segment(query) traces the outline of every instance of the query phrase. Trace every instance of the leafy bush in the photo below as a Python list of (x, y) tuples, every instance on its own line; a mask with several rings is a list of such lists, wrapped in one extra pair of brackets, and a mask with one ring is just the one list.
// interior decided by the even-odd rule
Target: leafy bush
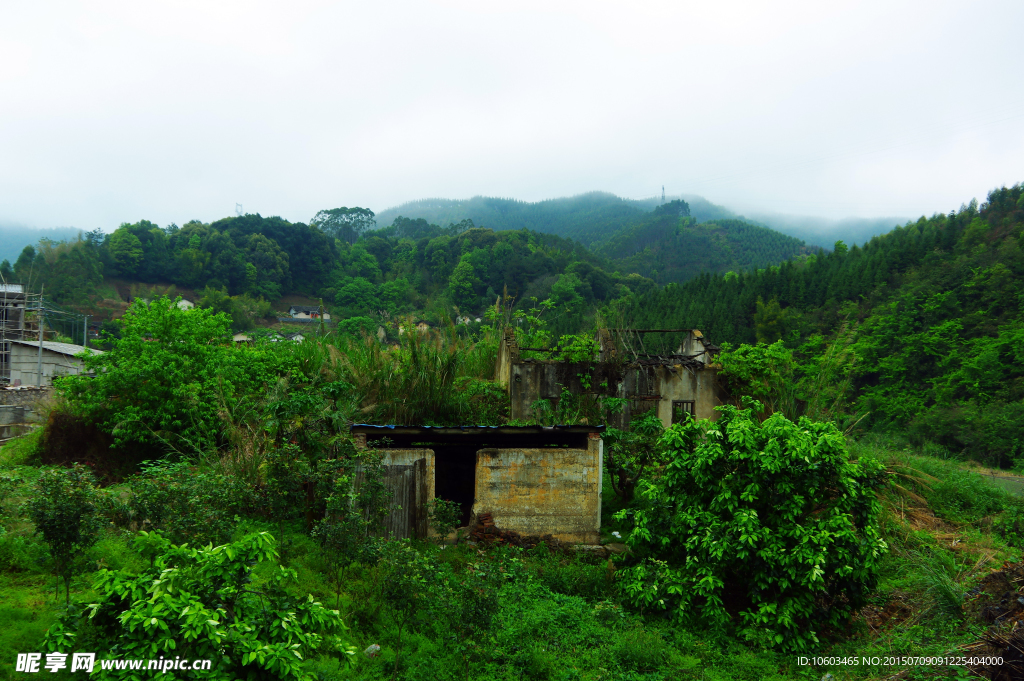
[(443, 548), (448, 536), (459, 526), (461, 517), (461, 506), (456, 502), (440, 498), (435, 498), (429, 503), (428, 514), (431, 528), (437, 533), (438, 542)]
[(622, 667), (628, 670), (641, 671), (651, 671), (657, 669), (668, 655), (668, 647), (663, 639), (655, 633), (639, 628), (626, 631), (623, 636), (619, 638), (613, 648), (613, 655)]
[(658, 463), (659, 451), (655, 444), (663, 431), (663, 425), (656, 412), (652, 410), (632, 418), (628, 432), (609, 427), (605, 435), (605, 463), (614, 492), (621, 502), (628, 504), (633, 500), (635, 487), (649, 466)]
[(82, 552), (96, 542), (103, 522), (99, 512), (100, 496), (91, 473), (84, 466), (76, 465), (70, 469), (46, 469), (39, 475), (33, 488), (33, 496), (24, 505), (25, 511), (49, 547), (55, 575), (65, 581), (66, 599), (70, 604), (70, 579), (76, 564), (82, 556)]
[(795, 424), (777, 412), (760, 424), (755, 417), (762, 405), (751, 401), (748, 410), (722, 406), (720, 420), (674, 424), (659, 441), (670, 457), (662, 476), (645, 482), (638, 490), (639, 505), (628, 541), (640, 562), (618, 572), (626, 595), (635, 606), (673, 610), (678, 619), (702, 619), (726, 628), (737, 614), (742, 637), (767, 645), (804, 650), (815, 644), (821, 626), (839, 626), (860, 605), (877, 582), (878, 561), (887, 548), (878, 531), (878, 504), (873, 490), (885, 481), (880, 464), (867, 460), (850, 462), (843, 436), (833, 424), (816, 423), (804, 418)]
[(123, 507), (114, 509), (116, 520), (138, 529), (147, 528), (162, 531), (172, 542), (183, 543), (204, 544), (209, 542), (220, 543), (230, 538), (235, 524), (235, 516), (246, 510), (252, 491), (235, 477), (200, 471), (187, 463), (167, 463), (161, 462), (143, 466), (143, 472), (129, 480), (132, 495)]
[(353, 659), (356, 651), (340, 636), (346, 629), (337, 611), (329, 610), (311, 596), (297, 597), (287, 590), (297, 577), (293, 570), (278, 567), (264, 580), (254, 584), (254, 572), (260, 564), (276, 559), (273, 537), (267, 533), (250, 534), (240, 541), (215, 547), (195, 548), (173, 545), (157, 534), (141, 532), (135, 546), (152, 560), (152, 566), (141, 573), (101, 570), (92, 584), (99, 597), (84, 610), (72, 609), (49, 628), (46, 638), (47, 650), (67, 653), (89, 645), (88, 650), (111, 650), (120, 658), (156, 659), (162, 656), (212, 660), (212, 669), (202, 672), (202, 678), (235, 681), (239, 679), (312, 679), (301, 667), (303, 659), (318, 651), (333, 651)]
[(360, 452), (359, 457), (318, 461), (315, 479), (317, 493), (324, 497), (324, 515), (313, 527), (312, 536), (320, 546), (326, 561), (340, 602), (342, 584), (345, 568), (357, 561), (366, 564), (375, 562), (379, 549), (380, 539), (370, 536), (370, 531), (388, 514), (390, 497), (384, 478), (383, 456), (376, 452)]

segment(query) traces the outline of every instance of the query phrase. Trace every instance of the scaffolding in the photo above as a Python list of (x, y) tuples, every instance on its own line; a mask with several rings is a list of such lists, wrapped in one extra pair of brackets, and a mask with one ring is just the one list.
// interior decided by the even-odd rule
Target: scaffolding
[(59, 334), (70, 338), (76, 344), (81, 333), (82, 346), (88, 347), (87, 315), (66, 310), (44, 298), (42, 289), (37, 293), (24, 291), (24, 285), (2, 282), (0, 286), (0, 386), (11, 385), (11, 341), (36, 341), (39, 345), (40, 363), (45, 340), (55, 340)]

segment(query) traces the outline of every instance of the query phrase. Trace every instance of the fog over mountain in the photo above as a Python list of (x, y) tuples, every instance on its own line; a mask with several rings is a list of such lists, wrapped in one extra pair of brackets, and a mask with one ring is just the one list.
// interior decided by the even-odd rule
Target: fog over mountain
[(745, 214), (711, 202), (703, 197), (691, 194), (658, 196), (641, 199), (626, 199), (607, 192), (590, 192), (585, 194), (536, 202), (528, 202), (506, 198), (478, 196), (462, 200), (435, 198), (410, 201), (377, 213), (377, 223), (380, 228), (390, 225), (396, 217), (419, 218), (443, 226), (470, 218), (475, 225), (498, 229), (531, 229), (575, 239), (589, 246), (607, 240), (615, 232), (640, 220), (644, 213), (649, 213), (665, 202), (681, 199), (687, 202), (692, 217), (699, 223), (719, 220), (738, 219), (769, 228), (804, 241), (809, 245), (831, 249), (838, 239), (850, 245), (862, 244), (874, 236), (886, 233), (907, 222), (908, 218), (900, 217), (830, 219), (825, 217), (781, 214), (764, 211)]
[(50, 239), (56, 241), (76, 238), (81, 230), (74, 227), (37, 228), (16, 224), (6, 224), (0, 223), (0, 261), (7, 260), (13, 263), (26, 245), (38, 243), (40, 239)]

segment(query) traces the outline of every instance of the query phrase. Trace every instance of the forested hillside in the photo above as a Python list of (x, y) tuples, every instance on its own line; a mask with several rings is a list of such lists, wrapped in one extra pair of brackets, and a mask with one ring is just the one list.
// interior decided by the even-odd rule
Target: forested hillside
[(684, 282), (702, 273), (763, 267), (812, 252), (801, 241), (741, 220), (727, 219), (698, 223), (691, 217), (686, 202), (676, 200), (657, 207), (642, 220), (624, 229), (596, 247), (598, 253), (607, 257), (623, 269), (639, 273), (660, 283)]
[[(443, 227), (421, 218), (396, 217), (390, 226), (378, 228), (371, 210), (347, 207), (322, 211), (308, 224), (254, 215), (227, 218), (208, 224), (195, 221), (162, 227), (148, 221), (122, 225), (110, 235), (97, 230), (69, 242), (45, 241), (25, 248), (13, 264), (0, 264), (3, 280), (23, 283), (36, 291), (42, 285), (51, 299), (101, 318), (115, 313), (124, 291), (140, 285), (192, 291), (198, 303), (232, 314), (237, 330), (257, 324), (285, 294), (323, 300), (336, 318), (360, 318), (359, 328), (368, 328), (399, 315), (414, 315), (435, 322), (460, 316), (477, 317), (504, 292), (520, 301), (548, 301), (552, 327), (568, 334), (592, 323), (595, 307), (621, 297), (645, 292), (657, 283), (686, 281), (704, 271), (717, 272), (770, 265), (807, 251), (801, 242), (739, 220), (724, 220), (696, 225), (685, 202), (676, 200), (645, 214), (608, 195), (591, 195), (562, 210), (560, 226), (603, 234), (618, 227), (628, 212), (630, 225), (589, 249), (576, 241), (532, 228), (496, 229), (477, 227), (469, 218)], [(507, 202), (501, 205), (536, 217), (535, 226), (551, 230), (555, 213), (542, 211), (533, 204)]]
[(839, 396), (852, 416), (863, 417), (862, 426), (908, 427), (921, 438), (931, 438), (957, 451), (970, 448), (973, 456), (1002, 464), (1024, 457), (1024, 251), (1020, 242), (1024, 224), (1024, 190), (1018, 185), (993, 191), (979, 208), (974, 202), (953, 213), (924, 218), (872, 240), (862, 248), (837, 243), (834, 252), (809, 256), (760, 270), (720, 275), (707, 273), (682, 285), (671, 285), (622, 301), (607, 313), (637, 327), (697, 327), (719, 343), (781, 342), (775, 361), (783, 373), (789, 352), (795, 353), (794, 382), (801, 373), (816, 377), (827, 357), (842, 389)]
[(444, 225), (470, 220), (477, 225), (498, 231), (527, 229), (569, 238), (586, 245), (602, 240), (643, 218), (648, 209), (606, 192), (591, 192), (581, 195), (530, 203), (513, 199), (477, 196), (467, 200), (427, 199), (410, 202), (381, 212), (377, 217), (378, 225), (389, 225), (399, 218), (423, 219), (430, 223)]

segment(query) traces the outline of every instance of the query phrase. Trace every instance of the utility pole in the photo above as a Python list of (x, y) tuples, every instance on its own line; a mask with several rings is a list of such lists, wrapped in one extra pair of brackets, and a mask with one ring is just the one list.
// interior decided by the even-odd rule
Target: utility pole
[(41, 284), (41, 290), (37, 310), (37, 321), (39, 329), (38, 338), (37, 369), (37, 388), (41, 388), (42, 376), (42, 361), (43, 339), (43, 287)]
[(322, 339), (324, 336), (324, 307), (321, 297), (319, 300), (319, 306), (320, 328), (320, 335)]
[(83, 315), (83, 332), (84, 330), (83, 339), (83, 347), (86, 348), (88, 347), (87, 342), (88, 344), (88, 319), (89, 315)]

